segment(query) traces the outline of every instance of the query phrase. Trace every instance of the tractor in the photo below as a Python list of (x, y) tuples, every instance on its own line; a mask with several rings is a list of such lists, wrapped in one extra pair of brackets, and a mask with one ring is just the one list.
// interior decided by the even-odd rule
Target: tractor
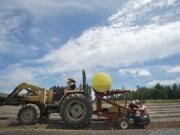
[(53, 89), (47, 90), (43, 88), (26, 83), (22, 83), (17, 86), (6, 98), (1, 96), (0, 101), (0, 105), (11, 105), (15, 106), (22, 105), (22, 106), (17, 115), (17, 120), (18, 120), (20, 124), (27, 125), (36, 123), (40, 119), (46, 119), (48, 118), (50, 113), (59, 113), (63, 121), (67, 127), (72, 128), (77, 128), (85, 126), (89, 124), (91, 119), (93, 110), (91, 102), (89, 98), (90, 96), (90, 90), (86, 83), (86, 75), (84, 69), (82, 72), (83, 83), (82, 86), (78, 89), (73, 90), (65, 89), (59, 89), (63, 94), (58, 98), (53, 98), (58, 96), (58, 94), (57, 90)]
[[(26, 125), (33, 124), (37, 122), (41, 119), (48, 119), (50, 113), (59, 113), (63, 122), (64, 122), (65, 126), (71, 128), (79, 128), (83, 127), (87, 125), (91, 122), (92, 114), (96, 115), (97, 117), (102, 118), (117, 125), (117, 127), (123, 129), (127, 129), (131, 123), (134, 124), (149, 125), (150, 121), (149, 117), (145, 123), (138, 123), (132, 122), (127, 116), (129, 110), (127, 105), (128, 97), (129, 90), (111, 89), (112, 84), (112, 80), (110, 76), (104, 72), (100, 72), (95, 74), (92, 79), (92, 84), (90, 87), (86, 82), (86, 74), (84, 70), (82, 72), (82, 85), (77, 89), (72, 90), (70, 89), (63, 89), (60, 87), (54, 87), (48, 90), (43, 88), (26, 83), (22, 83), (15, 88), (13, 92), (6, 97), (0, 97), (0, 105), (22, 105), (22, 106), (17, 115), (17, 120), (18, 118), (19, 123)], [(96, 108), (93, 109), (92, 105), (91, 92), (92, 88), (94, 91)], [(124, 97), (124, 104), (116, 102), (118, 96)], [(110, 105), (107, 107), (103, 105)]]

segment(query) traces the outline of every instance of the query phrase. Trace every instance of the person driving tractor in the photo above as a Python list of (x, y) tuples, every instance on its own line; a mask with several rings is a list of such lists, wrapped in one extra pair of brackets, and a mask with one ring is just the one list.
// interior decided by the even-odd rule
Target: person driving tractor
[(76, 80), (73, 78), (71, 77), (67, 79), (67, 86), (54, 86), (49, 89), (52, 90), (53, 90), (54, 100), (55, 101), (57, 101), (64, 95), (65, 91), (74, 90), (76, 89)]
[(67, 84), (67, 88), (70, 90), (75, 90), (76, 88), (76, 80), (74, 78), (70, 77), (71, 78), (68, 78)]

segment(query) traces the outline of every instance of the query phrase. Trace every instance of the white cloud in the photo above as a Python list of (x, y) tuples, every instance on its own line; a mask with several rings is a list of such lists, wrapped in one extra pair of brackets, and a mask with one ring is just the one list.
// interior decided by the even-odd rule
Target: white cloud
[(22, 65), (18, 64), (13, 64), (4, 69), (0, 71), (1, 76), (0, 77), (0, 90), (9, 91), (13, 90), (15, 86), (16, 86), (20, 83), (25, 82), (33, 83), (34, 84), (38, 84), (38, 79), (36, 79), (37, 75), (33, 70), (33, 69), (23, 67)]
[(180, 82), (180, 78), (174, 78), (176, 79), (166, 80), (154, 80), (148, 83), (147, 84), (147, 85), (152, 86), (153, 86), (158, 83), (160, 83), (162, 85), (171, 85), (177, 83), (175, 84), (179, 84)]
[(173, 66), (175, 65), (161, 65), (153, 67), (161, 71), (168, 73), (180, 73), (180, 66), (178, 65)]
[(118, 72), (121, 74), (130, 74), (134, 76), (145, 77), (151, 76), (151, 72), (147, 69), (135, 68), (123, 68), (125, 69), (120, 69)]
[(180, 73), (180, 66), (176, 66), (172, 67), (169, 67), (166, 71), (169, 73)]
[[(10, 40), (14, 38), (13, 37), (11, 34), (12, 30), (13, 31), (18, 34), (20, 30), (21, 29), (18, 29), (22, 22), (23, 18), (17, 16), (11, 17), (13, 18), (3, 19), (4, 15), (3, 17), (4, 14), (0, 14), (0, 53), (7, 53), (5, 52), (9, 51), (11, 45), (12, 46), (10, 43)], [(10, 36), (8, 35), (11, 35), (10, 39), (6, 37)]]
[[(177, 1), (173, 0), (129, 0), (129, 1), (125, 3), (125, 4), (118, 13), (113, 14), (108, 20), (110, 24), (114, 27), (123, 27), (128, 25), (132, 25), (136, 24), (137, 25), (141, 24), (142, 25), (150, 23), (155, 19), (154, 21), (157, 23), (165, 21), (169, 21), (171, 16), (175, 15), (173, 11), (170, 11), (170, 12), (166, 9), (167, 10), (161, 10), (161, 9), (169, 7), (170, 9), (174, 7), (175, 9), (177, 4), (178, 7), (178, 3), (174, 3)], [(158, 16), (158, 20), (154, 18)], [(170, 16), (167, 16), (168, 13), (168, 15), (170, 14)], [(175, 17), (176, 16), (172, 17), (175, 18)], [(158, 15), (157, 13), (158, 11)], [(155, 10), (157, 11), (154, 11)], [(178, 12), (177, 13), (178, 15)]]
[[(75, 39), (70, 40), (60, 48), (44, 56), (39, 62), (46, 63), (47, 66), (43, 68), (49, 73), (58, 73), (81, 69), (84, 68), (89, 69), (87, 68), (103, 67), (107, 68), (122, 67), (131, 65), (139, 63), (143, 63), (148, 61), (158, 59), (162, 59), (178, 53), (180, 52), (180, 45), (179, 47), (180, 39), (180, 21), (168, 21), (169, 16), (163, 24), (159, 24), (158, 22), (146, 23), (142, 25), (136, 24), (138, 14), (139, 18), (146, 16), (147, 12), (155, 14), (151, 16), (147, 16), (149, 20), (158, 15), (154, 11), (157, 7), (156, 2), (151, 0), (139, 1), (129, 1), (117, 14), (112, 15), (109, 19), (109, 25), (105, 26), (91, 28), (87, 30), (79, 37)], [(161, 7), (172, 6), (173, 1), (169, 4), (167, 4), (167, 1), (158, 1), (160, 8)], [(123, 26), (118, 24), (121, 24), (124, 23)], [(132, 3), (129, 6), (128, 3)], [(171, 10), (168, 12), (172, 12)]]
[[(12, 50), (15, 52), (17, 51), (18, 53), (23, 49), (23, 50), (28, 49), (29, 45), (22, 45), (18, 43), (20, 41), (25, 38), (32, 38), (30, 39), (36, 38), (35, 42), (41, 41), (39, 37), (40, 36), (42, 35), (43, 30), (36, 27), (35, 28), (36, 24), (43, 22), (48, 19), (53, 16), (58, 17), (64, 16), (67, 17), (68, 15), (73, 16), (71, 15), (76, 16), (77, 14), (75, 13), (83, 13), (88, 12), (92, 13), (92, 12), (96, 15), (100, 13), (100, 15), (104, 14), (105, 13), (100, 11), (105, 11), (106, 13), (105, 14), (112, 10), (115, 10), (121, 2), (120, 1), (116, 1), (106, 0), (106, 2), (103, 2), (94, 0), (88, 1), (90, 0), (78, 0), (76, 1), (72, 0), (64, 1), (58, 0), (60, 1), (52, 0), (32, 0), (28, 1), (20, 0), (3, 0), (0, 5), (0, 54), (3, 53), (11, 52)], [(59, 39), (55, 38), (51, 40), (55, 42), (59, 41)], [(23, 29), (27, 29), (26, 30), (27, 33), (22, 32)], [(39, 45), (43, 49), (44, 45)], [(30, 37), (24, 37), (26, 36), (32, 36)], [(19, 47), (21, 46), (25, 47), (24, 48)], [(29, 22), (29, 24), (25, 23)]]
[(180, 48), (179, 44), (180, 40), (180, 22), (176, 21), (178, 22), (169, 23), (165, 25), (150, 25), (139, 28), (130, 27), (122, 28), (114, 28), (110, 26), (104, 27), (100, 27), (94, 28), (84, 32), (79, 38), (72, 40), (68, 42), (62, 47), (48, 54), (43, 58), (39, 61), (47, 63), (51, 63), (47, 69), (47, 71), (52, 73), (69, 71), (74, 70), (78, 70), (82, 68), (91, 68), (100, 66), (103, 67), (118, 67), (131, 65), (136, 63), (140, 63), (156, 59), (162, 59), (164, 58), (180, 52)]
[(27, 21), (27, 16), (25, 14), (17, 15), (12, 15), (11, 11), (10, 14), (6, 9), (5, 11), (1, 11), (4, 13), (0, 13), (0, 55), (3, 54), (9, 54), (9, 55), (13, 54), (13, 57), (25, 55), (24, 54), (28, 55), (27, 54), (28, 46), (22, 45), (24, 44), (19, 43), (19, 39), (16, 37), (23, 37), (21, 36), (25, 34), (23, 33), (23, 29), (22, 25)]
[(138, 73), (139, 76), (151, 76), (151, 72), (147, 70), (143, 69), (145, 70), (140, 70)]

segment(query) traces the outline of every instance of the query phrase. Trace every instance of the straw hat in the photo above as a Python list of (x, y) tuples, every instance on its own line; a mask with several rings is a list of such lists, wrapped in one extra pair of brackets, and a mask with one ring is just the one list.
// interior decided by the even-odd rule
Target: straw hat
[(77, 81), (72, 77), (71, 77), (66, 80), (70, 81), (75, 82)]

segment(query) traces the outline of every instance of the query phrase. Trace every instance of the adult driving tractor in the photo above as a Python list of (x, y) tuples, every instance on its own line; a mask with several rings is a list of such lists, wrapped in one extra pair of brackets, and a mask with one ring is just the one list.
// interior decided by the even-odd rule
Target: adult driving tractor
[[(135, 119), (136, 114), (130, 109), (129, 109), (127, 104), (128, 94), (131, 91), (125, 90), (110, 90), (112, 85), (112, 80), (110, 76), (106, 73), (100, 72), (94, 75), (92, 79), (92, 89), (94, 90), (95, 96), (96, 105), (96, 109), (93, 110), (91, 98), (91, 88), (86, 82), (86, 75), (84, 69), (82, 72), (82, 85), (78, 88), (76, 88), (76, 80), (73, 78), (68, 78), (67, 87), (53, 87), (49, 90), (29, 84), (23, 83), (17, 86), (12, 93), (8, 95), (9, 96), (5, 98), (0, 96), (0, 105), (22, 105), (22, 106), (17, 115), (17, 120), (18, 118), (19, 123), (27, 125), (36, 123), (40, 119), (47, 119), (50, 113), (59, 113), (63, 122), (67, 127), (74, 128), (78, 128), (83, 127), (87, 125), (91, 122), (92, 114), (94, 114), (116, 124), (120, 128), (127, 129), (131, 123), (133, 124), (140, 124), (140, 120), (142, 125), (146, 125), (150, 123), (145, 121), (147, 120), (143, 118), (143, 122), (136, 117)], [(116, 97), (119, 95), (124, 96), (124, 104), (122, 105), (116, 103)], [(103, 102), (112, 106), (109, 107), (103, 107)], [(109, 100), (109, 96), (114, 97), (110, 99)], [(132, 118), (134, 121), (132, 123)]]

